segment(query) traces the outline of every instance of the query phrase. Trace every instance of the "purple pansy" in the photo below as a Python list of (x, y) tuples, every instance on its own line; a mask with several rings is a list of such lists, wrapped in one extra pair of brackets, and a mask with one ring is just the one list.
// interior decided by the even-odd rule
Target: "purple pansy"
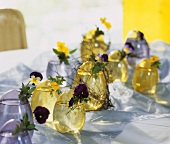
[(126, 47), (129, 49), (130, 53), (134, 51), (134, 47), (133, 46), (130, 42), (126, 42), (125, 44), (125, 48)]
[(89, 93), (88, 94), (88, 89), (86, 85), (87, 84), (79, 84), (79, 85), (75, 87), (74, 94), (74, 96), (76, 96), (80, 98), (87, 98)]
[(43, 78), (43, 77), (41, 73), (39, 72), (34, 71), (34, 73), (33, 71), (30, 75), (30, 78), (33, 76), (37, 77), (35, 78), (39, 77), (41, 81)]
[(73, 106), (74, 103), (74, 99), (72, 97), (69, 102), (69, 107)]
[(102, 56), (101, 54), (101, 62), (108, 62), (108, 55), (107, 54), (103, 54)]
[(34, 111), (35, 112), (33, 112), (38, 123), (42, 124), (45, 123), (48, 118), (48, 117), (50, 113), (48, 109), (44, 107), (38, 106), (37, 106)]
[(137, 34), (140, 40), (144, 40), (144, 34), (141, 32), (139, 30)]

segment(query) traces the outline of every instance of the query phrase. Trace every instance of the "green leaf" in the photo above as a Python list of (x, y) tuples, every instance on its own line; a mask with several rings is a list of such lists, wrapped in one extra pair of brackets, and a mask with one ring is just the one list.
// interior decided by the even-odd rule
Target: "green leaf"
[(35, 124), (31, 123), (33, 124), (30, 124), (27, 126), (27, 130), (31, 130), (35, 129)]
[(78, 49), (73, 49), (75, 50), (72, 50), (68, 53), (72, 54)]
[(66, 65), (69, 65), (69, 63), (68, 59), (65, 59), (64, 62)]
[(29, 92), (31, 95), (32, 93), (36, 88), (37, 87), (31, 87), (33, 88), (29, 89), (28, 93)]
[(37, 130), (35, 127), (34, 123), (30, 123), (30, 121), (28, 119), (28, 113), (27, 112), (23, 115), (23, 119), (21, 119), (21, 124), (16, 126), (15, 130), (12, 132), (13, 135), (20, 134), (18, 133), (26, 131), (29, 130), (27, 131), (32, 130)]
[(95, 62), (95, 63), (92, 69), (91, 69), (94, 74), (96, 74), (104, 68), (105, 68), (105, 66), (109, 63), (105, 62)]
[(23, 117), (23, 122), (22, 120), (23, 125), (26, 125), (24, 126), (28, 125), (28, 113), (26, 112)]
[(101, 30), (99, 30), (98, 26), (95, 32), (94, 37), (95, 38), (96, 38), (101, 35), (104, 35), (104, 32)]
[(90, 56), (91, 60), (94, 61), (95, 61), (95, 55), (93, 54), (91, 55)]
[(58, 55), (60, 52), (59, 52), (55, 49), (53, 47), (53, 52)]

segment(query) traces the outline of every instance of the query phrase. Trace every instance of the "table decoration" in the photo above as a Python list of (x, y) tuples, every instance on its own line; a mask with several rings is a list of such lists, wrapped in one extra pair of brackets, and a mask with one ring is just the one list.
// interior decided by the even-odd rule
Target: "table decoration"
[(134, 48), (133, 53), (134, 54), (138, 56), (139, 57), (130, 57), (127, 59), (130, 66), (131, 65), (133, 67), (135, 67), (136, 66), (138, 61), (144, 58), (149, 58), (150, 56), (150, 50), (147, 40), (145, 38), (144, 33), (140, 32), (142, 31), (136, 30), (131, 30), (128, 34), (125, 44), (125, 46), (130, 43), (133, 47)]
[(130, 53), (127, 54), (124, 50), (115, 50), (111, 52), (108, 57), (109, 58), (109, 62), (107, 66), (106, 65), (106, 70), (108, 74), (108, 83), (111, 83), (117, 80), (119, 80), (123, 82), (126, 82), (128, 78), (128, 65), (127, 58), (129, 54), (130, 56)]
[(109, 93), (107, 85), (107, 73), (104, 72), (106, 67), (108, 63), (108, 56), (107, 54), (99, 55), (96, 58), (94, 54), (92, 55), (91, 56), (91, 61), (87, 61), (82, 64), (77, 71), (76, 75), (74, 78), (73, 84), (72, 87), (74, 87), (79, 84), (83, 83), (84, 85), (85, 83), (88, 88), (89, 94), (89, 101), (86, 103), (84, 103), (85, 109), (86, 111), (90, 111), (97, 110), (101, 108), (102, 110), (102, 108), (106, 109), (111, 106), (109, 98)]
[[(0, 100), (0, 111), (1, 115), (0, 124), (2, 125), (7, 121), (11, 119), (15, 119), (18, 120), (22, 119), (23, 115), (24, 116), (26, 112), (28, 116), (28, 120), (32, 123), (33, 121), (33, 117), (31, 108), (29, 103), (29, 99), (32, 95), (32, 93), (35, 89), (36, 88), (36, 84), (39, 84), (37, 83), (43, 79), (42, 74), (38, 72), (32, 72), (30, 75), (30, 79), (28, 83), (26, 84), (22, 83), (22, 87), (18, 90), (12, 90), (3, 95)], [(33, 134), (33, 131), (30, 131), (29, 134), (31, 138)]]
[[(12, 90), (8, 92), (1, 97), (0, 102), (0, 124), (1, 126), (9, 120), (11, 119), (15, 119), (18, 120), (22, 119), (22, 118), (27, 111), (29, 121), (32, 122), (33, 122), (33, 118), (32, 111), (30, 105), (28, 101), (21, 101), (18, 97), (19, 93), (20, 92), (16, 90)], [(33, 134), (33, 133), (33, 131), (32, 131), (29, 132), (31, 138)]]
[(57, 48), (53, 48), (53, 51), (56, 56), (51, 59), (53, 60), (48, 61), (47, 69), (46, 70), (46, 75), (48, 79), (50, 75), (51, 76), (53, 77), (58, 76), (63, 76), (65, 80), (61, 86), (63, 87), (71, 85), (72, 83), (73, 78), (75, 74), (74, 68), (77, 67), (78, 64), (76, 59), (73, 59), (73, 57), (71, 57), (71, 53), (72, 54), (77, 50), (75, 49), (69, 51), (69, 49), (65, 43), (60, 41), (58, 42), (57, 43)]
[[(21, 122), (17, 120), (13, 119), (11, 119), (8, 121), (1, 127), (0, 132), (0, 143), (3, 144), (32, 144), (31, 139), (29, 135), (27, 130), (20, 127), (18, 126), (21, 126)], [(28, 125), (30, 126), (26, 128), (30, 129), (28, 128), (31, 127), (31, 130), (34, 126), (33, 125)], [(16, 128), (22, 128), (20, 129), (21, 131), (18, 130), (17, 134), (16, 132)], [(24, 122), (24, 118), (22, 122), (22, 123)], [(14, 132), (16, 133), (13, 133)]]
[(62, 83), (66, 80), (61, 76), (56, 76), (54, 79), (51, 75), (48, 79), (42, 82), (38, 85), (33, 93), (31, 103), (32, 112), (33, 111), (35, 112), (36, 107), (39, 106), (44, 107), (48, 109), (50, 113), (48, 118), (46, 124), (52, 127), (54, 126), (52, 125), (53, 119), (53, 112), (54, 106), (58, 98), (61, 93), (60, 85), (62, 85)]
[[(110, 41), (108, 44), (104, 41), (104, 36), (105, 34), (103, 30), (102, 30), (98, 27), (95, 28), (97, 29), (93, 29), (86, 33), (83, 37), (83, 41), (81, 43), (81, 49), (80, 47), (82, 61), (84, 62), (88, 60), (92, 54), (92, 53), (95, 54), (96, 57), (98, 54), (102, 54), (106, 53), (106, 52), (110, 45)], [(100, 18), (101, 23), (109, 30), (112, 26), (111, 25), (108, 21), (105, 21), (108, 19), (104, 18)]]
[(88, 100), (88, 96), (89, 94), (88, 89), (85, 84), (78, 84), (80, 85), (76, 86), (74, 90), (72, 89), (66, 91), (61, 94), (56, 103), (54, 107), (53, 118), (54, 116), (54, 123), (56, 130), (62, 133), (78, 133), (79, 130), (81, 130), (84, 124), (85, 120), (85, 114), (84, 103), (82, 102), (87, 102)]
[(133, 88), (137, 91), (140, 92), (147, 94), (154, 94), (156, 91), (156, 84), (157, 84), (159, 80), (159, 76), (158, 69), (160, 68), (161, 64), (159, 60), (159, 57), (155, 55), (154, 55), (149, 58), (150, 59), (146, 58), (144, 59), (137, 65), (133, 74), (132, 81)]

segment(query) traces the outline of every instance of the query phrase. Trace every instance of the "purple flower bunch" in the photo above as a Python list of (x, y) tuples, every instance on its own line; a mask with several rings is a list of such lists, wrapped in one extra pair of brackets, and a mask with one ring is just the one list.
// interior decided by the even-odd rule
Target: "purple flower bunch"
[(69, 103), (69, 107), (73, 106), (73, 104), (77, 104), (79, 101), (81, 103), (83, 101), (87, 102), (89, 93), (88, 90), (87, 86), (85, 85), (87, 84), (79, 84), (79, 85), (75, 87), (74, 93), (72, 98), (70, 99)]

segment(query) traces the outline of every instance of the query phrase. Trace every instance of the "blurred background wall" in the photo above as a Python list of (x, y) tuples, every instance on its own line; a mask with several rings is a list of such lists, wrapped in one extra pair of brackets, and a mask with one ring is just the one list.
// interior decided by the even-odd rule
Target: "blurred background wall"
[(113, 44), (117, 44), (122, 43), (125, 41), (128, 31), (133, 29), (137, 29), (141, 31), (145, 34), (146, 39), (150, 42), (157, 40), (162, 40), (170, 44), (170, 26), (169, 28), (170, 22), (170, 0), (47, 0), (7, 0), (0, 0), (0, 8), (12, 8), (19, 9), (23, 14), (25, 19), (27, 36), (28, 46), (30, 48), (40, 47), (43, 48), (50, 49), (55, 46), (57, 41), (62, 41), (68, 43), (80, 43), (82, 39), (82, 35), (91, 29), (101, 25), (100, 21), (100, 17), (106, 17), (108, 21), (112, 24), (112, 27), (108, 34), (112, 43)]
[(162, 40), (168, 43), (170, 43), (170, 0), (123, 0), (123, 39), (125, 39), (127, 34), (130, 29), (134, 29), (134, 28), (138, 29), (144, 33), (146, 38), (149, 41), (147, 42), (151, 42), (155, 40)]
[(106, 17), (108, 21), (112, 24), (112, 28), (108, 33), (112, 43), (122, 43), (122, 26), (123, 22), (122, 12), (123, 14), (122, 7), (122, 0), (63, 0), (9, 0), (0, 0), (0, 8), (14, 8), (20, 10), (23, 14), (25, 19), (26, 27), (26, 31), (28, 44), (28, 48), (36, 48), (40, 47), (46, 49), (54, 47), (57, 41), (62, 41), (68, 43), (80, 43), (82, 40), (82, 35), (91, 29), (93, 29), (97, 26), (101, 25), (100, 21), (100, 17)]

